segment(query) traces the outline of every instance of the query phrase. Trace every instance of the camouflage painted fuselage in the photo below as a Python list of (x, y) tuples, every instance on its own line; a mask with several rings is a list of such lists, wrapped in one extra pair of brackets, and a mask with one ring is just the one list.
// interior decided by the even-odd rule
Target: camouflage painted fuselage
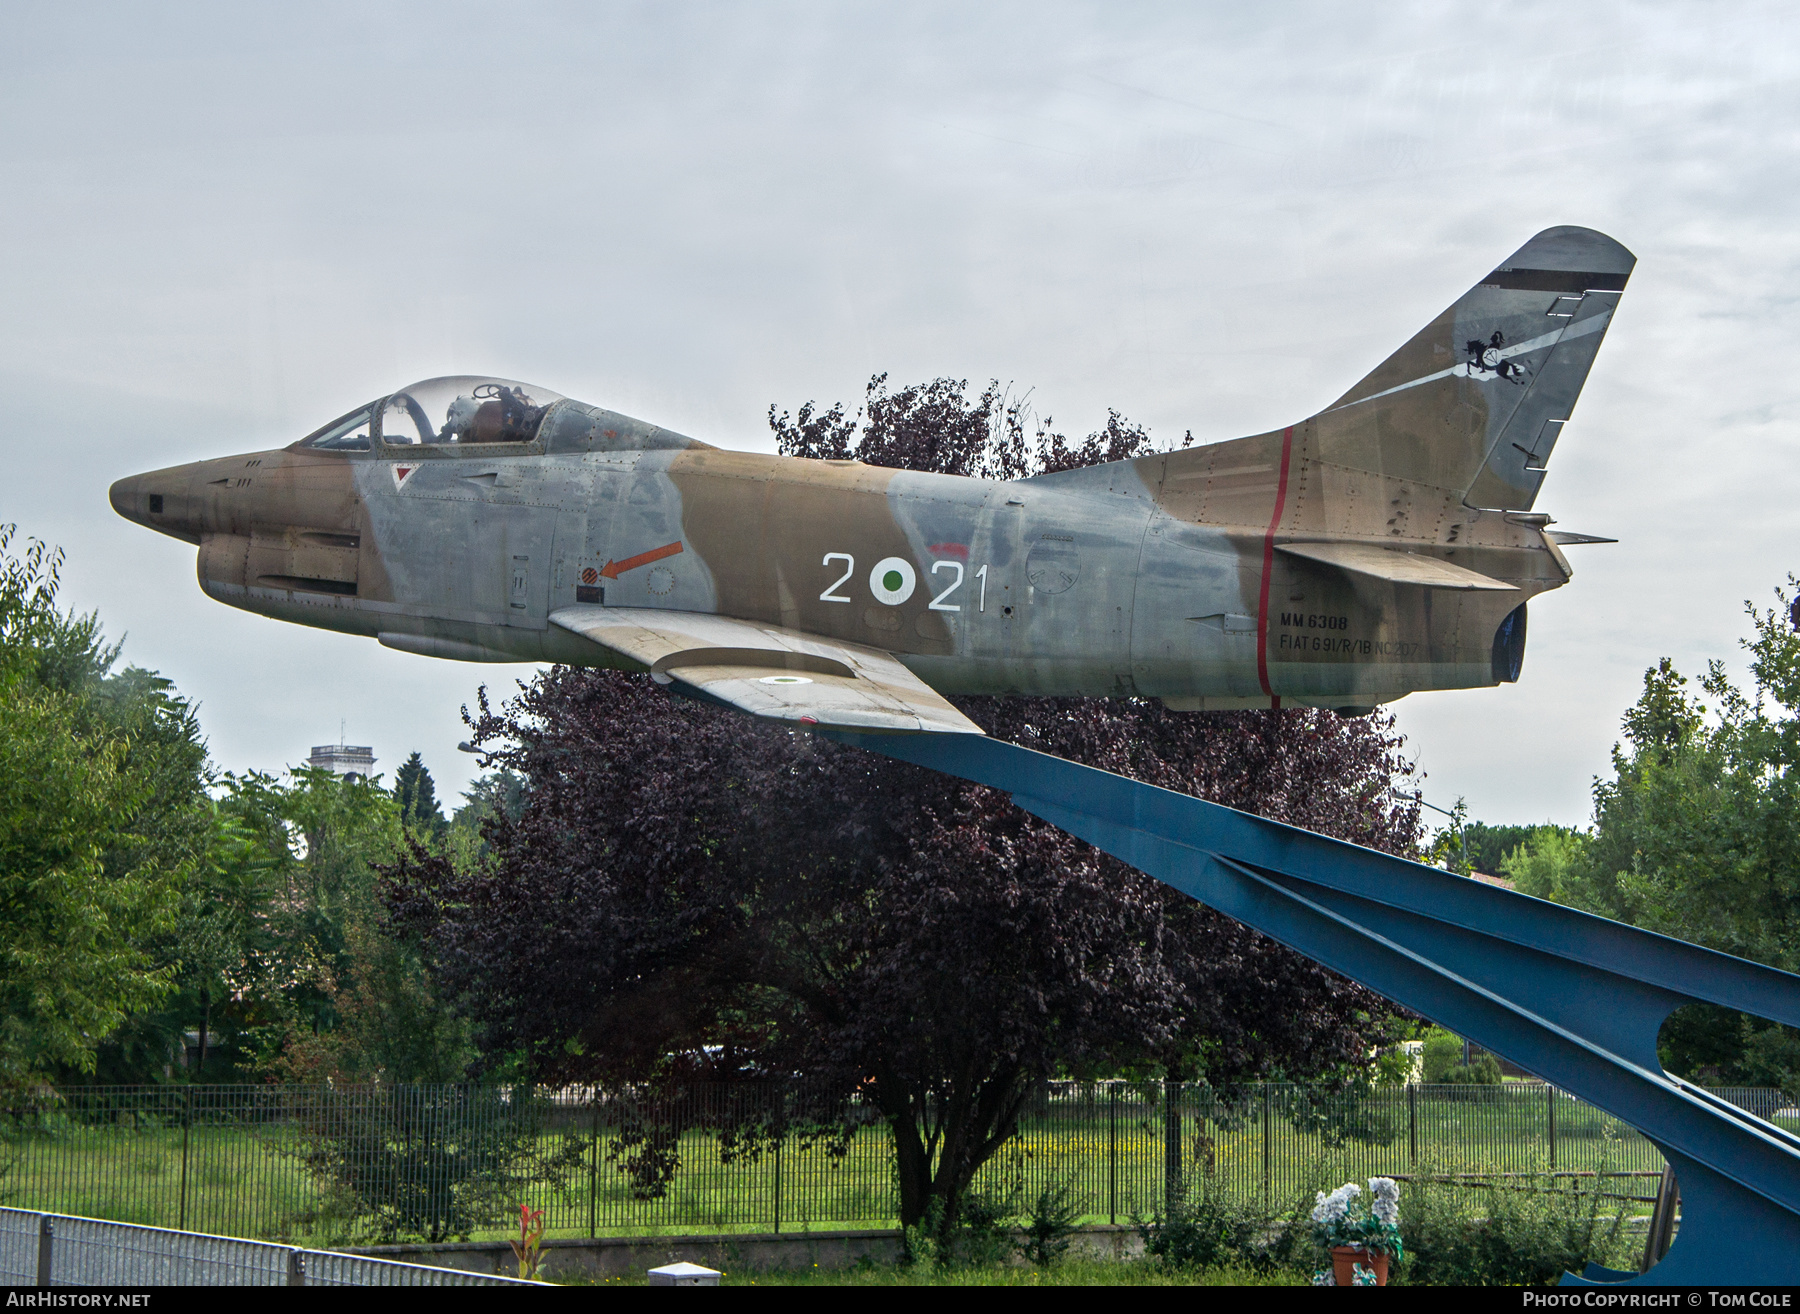
[(1572, 406), (1632, 263), (1623, 247), (1585, 229), (1543, 233), (1333, 406), (1301, 424), (1265, 435), (1010, 483), (727, 451), (570, 399), (551, 403), (526, 441), (391, 441), (378, 420), (363, 451), (296, 446), (121, 479), (112, 496), (120, 513), (198, 544), (201, 587), (221, 602), (280, 619), (372, 637), (399, 649), (458, 659), (632, 665), (550, 619), (572, 605), (711, 613), (890, 652), (940, 693), (1158, 696), (1186, 708), (1268, 707), (1275, 700), (1358, 711), (1416, 690), (1478, 687), (1518, 677), (1525, 601), (1571, 577), (1543, 516), (1529, 514), (1549, 449)]

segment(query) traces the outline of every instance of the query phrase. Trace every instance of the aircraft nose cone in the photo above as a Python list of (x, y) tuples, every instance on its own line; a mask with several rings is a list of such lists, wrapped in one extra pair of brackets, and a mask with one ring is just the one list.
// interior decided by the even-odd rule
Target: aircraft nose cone
[(210, 527), (205, 500), (198, 496), (196, 465), (153, 471), (123, 478), (112, 484), (109, 490), (109, 500), (114, 510), (123, 517), (161, 533), (196, 544)]
[(109, 500), (116, 513), (137, 523), (147, 523), (148, 497), (144, 487), (146, 476), (138, 475), (120, 479), (111, 485), (109, 492)]

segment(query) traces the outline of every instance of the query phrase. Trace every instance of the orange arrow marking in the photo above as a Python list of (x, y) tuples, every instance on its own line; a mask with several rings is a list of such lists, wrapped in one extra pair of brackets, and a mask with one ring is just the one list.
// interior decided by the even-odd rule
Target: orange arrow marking
[(680, 540), (616, 562), (610, 559), (599, 573), (604, 578), (615, 579), (622, 573), (683, 552), (683, 546)]

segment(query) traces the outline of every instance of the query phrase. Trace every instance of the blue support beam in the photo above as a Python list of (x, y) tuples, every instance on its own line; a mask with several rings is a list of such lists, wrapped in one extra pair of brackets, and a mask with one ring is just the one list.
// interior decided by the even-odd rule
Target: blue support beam
[(990, 738), (959, 735), (858, 735), (833, 731), (834, 739), (1008, 792), (1017, 805), (1169, 885), (1435, 1021), (1636, 1127), (1664, 1153), (1680, 1178), (1682, 1229), (1666, 1258), (1630, 1284), (1791, 1284), (1800, 1282), (1800, 1138), (1663, 1071), (1655, 1051), (1659, 1026), (1673, 1010), (1691, 1002), (1712, 1003), (1800, 1027), (1800, 977)]

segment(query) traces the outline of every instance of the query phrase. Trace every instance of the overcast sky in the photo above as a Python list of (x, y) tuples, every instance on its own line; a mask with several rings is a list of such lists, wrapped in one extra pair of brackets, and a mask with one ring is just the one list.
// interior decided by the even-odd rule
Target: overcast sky
[(14, 3), (0, 48), (0, 200), (0, 518), (66, 549), (66, 600), (98, 611), (130, 661), (164, 671), (193, 699), (223, 769), (281, 769), (345, 730), (391, 770), (416, 747), (452, 799), (469, 776), (458, 709), (484, 680), (506, 689), (531, 668), (440, 663), (220, 607), (196, 589), (193, 548), (117, 519), (105, 491), (119, 475), (289, 442), (356, 404), (423, 376), (478, 371), (523, 379), (729, 447), (769, 450), (768, 405), (858, 399), (867, 376), (996, 378), (1022, 391), (1072, 436), (1119, 410), (1167, 443), (1263, 432), (1318, 411), (1541, 227), (1580, 223), (1616, 236), (1640, 263), (1537, 503), (1565, 528), (1623, 540), (1570, 551), (1577, 579), (1534, 605), (1523, 681), (1497, 690), (1414, 695), (1395, 706), (1432, 800), (1493, 822), (1588, 820), (1591, 790), (1647, 667), (1666, 654), (1696, 675), (1714, 657), (1742, 670), (1743, 601), (1769, 602), (1795, 554), (1800, 20), (1791, 5), (1345, 4), (160, 5)]

